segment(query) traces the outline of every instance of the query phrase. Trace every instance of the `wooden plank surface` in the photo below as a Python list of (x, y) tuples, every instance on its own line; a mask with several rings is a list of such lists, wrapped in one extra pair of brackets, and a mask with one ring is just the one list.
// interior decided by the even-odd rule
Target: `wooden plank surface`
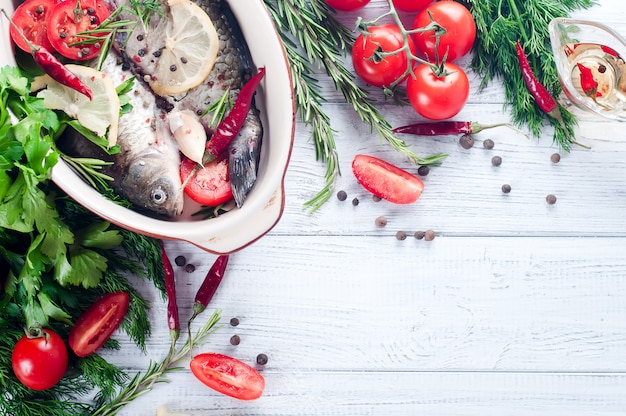
[[(568, 154), (553, 145), (549, 126), (542, 137), (528, 139), (504, 127), (479, 133), (474, 148), (463, 150), (454, 136), (431, 139), (406, 138), (418, 154), (448, 153), (448, 159), (424, 178), (426, 189), (418, 203), (405, 207), (375, 200), (356, 183), (349, 166), (356, 153), (374, 154), (412, 171), (416, 170), (363, 125), (322, 76), (328, 102), (325, 106), (336, 130), (342, 173), (335, 190), (345, 190), (349, 198), (343, 202), (334, 197), (315, 214), (306, 213), (302, 205), (323, 186), (324, 166), (316, 162), (308, 128), (299, 122), (291, 163), (286, 178), (286, 210), (280, 222), (266, 237), (231, 257), (227, 274), (211, 305), (222, 310), (222, 321), (208, 343), (194, 350), (226, 353), (253, 365), (259, 352), (269, 355), (268, 364), (258, 367), (268, 383), (262, 399), (244, 403), (218, 394), (198, 383), (188, 370), (172, 373), (170, 380), (125, 408), (120, 415), (154, 415), (159, 404), (190, 415), (509, 415), (625, 415), (626, 411), (626, 137), (623, 124), (581, 114), (577, 138), (592, 149), (575, 148)], [(137, 285), (153, 306), (151, 313), (154, 330), (145, 356), (121, 337), (122, 350), (103, 354), (132, 373), (165, 356), (169, 345), (164, 302), (148, 284)], [(166, 243), (171, 257), (182, 254), (197, 268), (192, 274), (176, 268), (182, 321), (191, 314), (192, 297), (215, 257), (180, 241)], [(495, 82), (482, 92), (473, 89), (469, 102), (457, 119), (491, 123), (508, 121), (501, 87)], [(620, 0), (600, 0), (600, 5), (576, 15), (604, 22), (626, 35), (626, 5)], [(393, 126), (418, 120), (411, 109), (382, 104), (382, 111)], [(372, 17), (384, 11), (385, 0), (373, 0), (364, 13)], [(416, 240), (412, 233), (429, 229), (436, 231), (435, 241)], [(382, 214), (389, 220), (385, 228), (375, 226), (375, 219)], [(490, 164), (492, 155), (502, 156), (503, 164), (497, 169)], [(484, 149), (481, 142), (489, 137), (496, 143), (493, 150)], [(234, 347), (228, 340), (237, 333), (242, 342)], [(558, 196), (555, 205), (545, 203), (547, 194)], [(557, 165), (549, 157), (557, 151), (563, 157)], [(395, 238), (398, 230), (409, 234), (405, 241)], [(196, 328), (207, 320), (210, 310), (197, 320)], [(511, 184), (512, 192), (504, 196), (500, 187)], [(228, 323), (233, 316), (241, 321), (235, 328)], [(341, 16), (348, 24), (358, 13)]]

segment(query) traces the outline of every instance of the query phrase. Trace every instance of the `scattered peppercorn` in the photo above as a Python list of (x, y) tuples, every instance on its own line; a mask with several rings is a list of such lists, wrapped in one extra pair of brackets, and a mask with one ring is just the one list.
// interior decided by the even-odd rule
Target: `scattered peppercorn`
[(352, 201), (352, 205), (355, 206), (356, 206), (360, 203), (359, 202), (358, 198), (355, 197)]
[(188, 61), (189, 60), (185, 57), (181, 57), (180, 59), (183, 64), (186, 64)]
[(372, 195), (372, 200), (375, 202), (379, 202), (383, 199), (381, 198), (380, 197), (376, 195)]
[(414, 237), (419, 240), (423, 239), (425, 236), (425, 232), (423, 231), (417, 231), (414, 233)]
[(473, 147), (474, 145), (474, 139), (472, 135), (470, 134), (463, 134), (459, 140), (461, 147), (465, 149), (469, 149)]
[(239, 345), (241, 340), (239, 335), (233, 335), (230, 339), (230, 344), (233, 345)]
[(399, 240), (404, 240), (408, 237), (407, 236), (406, 232), (402, 231), (398, 231), (396, 234), (396, 239)]
[(485, 149), (489, 149), (489, 150), (494, 148), (495, 144), (493, 140), (491, 139), (487, 139), (483, 141), (483, 146)]
[(430, 170), (429, 166), (420, 166), (418, 169), (418, 174), (421, 176), (426, 176), (429, 174)]
[(185, 271), (188, 273), (193, 273), (195, 270), (195, 266), (192, 264), (187, 264), (185, 267)]
[(505, 184), (501, 186), (503, 187), (501, 188), (503, 193), (507, 194), (511, 192), (511, 186), (509, 184)]
[(433, 230), (429, 229), (430, 230), (426, 230), (425, 233), (424, 237), (425, 241), (431, 241), (435, 239), (435, 233)]
[(266, 354), (260, 353), (262, 354), (258, 354), (256, 358), (256, 363), (260, 365), (266, 365), (268, 361), (268, 357)]
[(235, 327), (239, 325), (239, 319), (235, 317), (234, 317), (230, 319), (230, 325), (234, 327)]
[(556, 203), (557, 199), (555, 195), (551, 194), (550, 194), (546, 196), (546, 200), (547, 204), (552, 205)]
[(607, 68), (606, 67), (606, 66), (601, 64), (600, 66), (599, 64), (598, 71), (600, 73), (605, 73)]
[(175, 258), (175, 263), (177, 266), (181, 266), (181, 267), (185, 265), (186, 263), (186, 259), (184, 256), (180, 255)]
[(492, 165), (498, 167), (496, 166), (500, 166), (502, 163), (502, 158), (499, 156), (493, 156), (491, 160)]
[(173, 64), (169, 67), (169, 68), (171, 72), (175, 72), (177, 70), (177, 66)]
[(552, 163), (558, 163), (560, 161), (561, 157), (559, 153), (555, 153), (551, 155), (551, 159), (550, 157)]
[(381, 228), (386, 226), (387, 224), (387, 220), (385, 216), (380, 216), (376, 218), (375, 222), (376, 226)]
[(341, 190), (337, 192), (337, 196), (338, 200), (343, 201), (345, 201), (347, 198), (347, 193), (345, 191)]

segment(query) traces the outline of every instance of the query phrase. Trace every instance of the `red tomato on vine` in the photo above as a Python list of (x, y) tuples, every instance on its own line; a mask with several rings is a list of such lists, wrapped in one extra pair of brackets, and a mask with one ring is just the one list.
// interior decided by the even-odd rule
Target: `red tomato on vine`
[(393, 0), (393, 4), (396, 9), (401, 11), (408, 12), (417, 12), (423, 9), (435, 0)]
[(67, 349), (63, 340), (58, 334), (51, 330), (47, 329), (39, 329), (28, 335), (24, 335), (16, 344), (12, 352), (12, 367), (15, 374), (22, 384), (31, 389), (36, 390), (45, 390), (51, 388), (59, 382), (65, 373), (68, 365), (68, 354)]
[(353, 11), (361, 8), (368, 4), (371, 0), (324, 0), (327, 4), (336, 10), (341, 11)]

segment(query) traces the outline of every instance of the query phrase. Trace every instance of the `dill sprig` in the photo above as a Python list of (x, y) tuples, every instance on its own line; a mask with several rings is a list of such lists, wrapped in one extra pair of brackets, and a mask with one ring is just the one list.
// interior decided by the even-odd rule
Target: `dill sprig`
[(316, 146), (316, 159), (327, 164), (325, 186), (315, 197), (305, 203), (305, 207), (312, 211), (318, 210), (331, 195), (336, 178), (340, 175), (339, 160), (334, 139), (334, 132), (330, 125), (330, 120), (322, 108), (325, 101), (321, 95), (313, 70), (314, 66), (323, 67), (332, 81), (337, 91), (341, 92), (347, 103), (351, 105), (361, 120), (370, 124), (371, 129), (376, 131), (380, 138), (417, 165), (431, 165), (438, 164), (448, 155), (438, 154), (427, 157), (420, 157), (411, 150), (406, 143), (395, 136), (390, 125), (364, 90), (356, 84), (354, 74), (344, 65), (343, 61), (354, 40), (352, 32), (335, 19), (327, 5), (322, 0), (288, 0), (280, 1), (264, 0), (279, 30), (292, 71), (293, 82), (297, 99), (296, 104), (303, 122), (311, 127), (311, 136)]
[(91, 416), (111, 416), (115, 415), (125, 406), (137, 398), (151, 391), (153, 387), (156, 383), (167, 381), (166, 375), (182, 368), (177, 366), (180, 362), (191, 353), (192, 344), (196, 345), (205, 341), (208, 336), (213, 333), (220, 318), (221, 314), (221, 310), (216, 310), (206, 323), (195, 335), (192, 343), (190, 338), (177, 352), (173, 347), (169, 352), (162, 362), (157, 362), (152, 361), (144, 373), (137, 373), (124, 389), (119, 391), (117, 395), (109, 400), (101, 402)]
[(595, 4), (593, 0), (465, 0), (469, 5), (477, 26), (477, 35), (471, 67), (482, 76), (481, 89), (487, 86), (492, 80), (497, 79), (502, 82), (505, 88), (506, 105), (510, 108), (512, 121), (519, 126), (526, 125), (534, 137), (540, 137), (546, 118), (554, 128), (553, 140), (568, 152), (574, 143), (574, 128), (577, 123), (576, 117), (560, 104), (564, 124), (548, 116), (538, 107), (527, 89), (522, 77), (515, 51), (515, 41), (521, 40), (535, 75), (556, 98), (562, 91), (551, 49), (548, 28), (549, 21), (557, 17), (567, 17), (573, 10), (587, 8)]

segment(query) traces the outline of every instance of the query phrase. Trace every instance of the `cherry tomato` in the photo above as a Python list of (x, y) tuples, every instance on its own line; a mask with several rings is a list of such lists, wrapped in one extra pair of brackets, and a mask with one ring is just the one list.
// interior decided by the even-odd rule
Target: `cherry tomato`
[(353, 11), (361, 8), (368, 4), (371, 0), (324, 0), (327, 4), (336, 10), (341, 11)]
[(104, 295), (91, 305), (77, 320), (70, 332), (68, 341), (71, 349), (80, 357), (84, 357), (93, 353), (105, 343), (119, 326), (124, 318), (128, 309), (130, 301), (130, 296), (125, 292), (119, 291), (109, 293)]
[(233, 198), (232, 190), (229, 179), (228, 168), (228, 163), (226, 159), (219, 159), (207, 164), (196, 172), (190, 180), (187, 179), (191, 175), (198, 165), (197, 163), (185, 157), (180, 166), (180, 170), (181, 180), (184, 182), (189, 180), (184, 190), (187, 195), (192, 199), (202, 205), (210, 207), (215, 207), (228, 201)]
[[(46, 29), (46, 25), (50, 12), (54, 7), (57, 1), (51, 0), (27, 0), (17, 7), (11, 19), (29, 41), (34, 44), (41, 46), (49, 50), (54, 50), (48, 39)], [(11, 24), (10, 31), (10, 36), (14, 43), (21, 49), (30, 53), (30, 48), (17, 29)]]
[[(440, 36), (437, 52), (439, 61), (443, 60), (444, 55), (447, 51), (447, 61), (454, 61), (470, 52), (476, 37), (476, 26), (471, 12), (463, 5), (454, 1), (440, 1), (434, 3), (421, 11), (416, 17), (413, 24), (413, 29), (427, 27), (431, 22), (431, 18), (445, 29), (446, 33)], [(436, 61), (435, 53), (436, 37), (433, 29), (429, 31), (413, 34), (416, 49), (430, 61)]]
[(469, 97), (469, 80), (462, 68), (455, 64), (446, 62), (444, 68), (446, 74), (439, 76), (435, 74), (430, 66), (423, 64), (416, 66), (413, 72), (413, 76), (408, 77), (406, 90), (409, 101), (417, 113), (426, 118), (433, 120), (441, 120), (453, 117), (463, 108)]
[[(86, 39), (82, 36), (76, 36), (81, 32), (92, 31), (96, 28), (110, 15), (110, 11), (102, 0), (67, 0), (59, 3), (52, 9), (48, 18), (47, 29), (47, 36), (54, 49), (66, 58), (77, 60), (87, 60), (96, 57), (100, 52), (101, 43), (84, 43)], [(92, 36), (106, 36), (107, 33), (93, 33)]]
[(214, 353), (203, 353), (195, 356), (190, 363), (190, 367), (192, 372), (202, 383), (215, 390), (226, 395), (242, 400), (253, 400), (258, 398), (262, 395), (265, 385), (265, 380), (261, 374), (249, 365), (237, 359), (222, 354)]
[(424, 185), (421, 179), (414, 175), (381, 159), (371, 156), (361, 154), (357, 154), (354, 158), (352, 164), (352, 170), (358, 182), (367, 190), (380, 198), (396, 204), (407, 204), (415, 202), (421, 195), (424, 188)]
[[(380, 87), (388, 87), (396, 81), (405, 77), (408, 72), (408, 59), (405, 50), (398, 51), (404, 46), (403, 37), (399, 27), (391, 23), (379, 26), (372, 26), (367, 29), (368, 35), (360, 34), (355, 41), (352, 50), (352, 59), (354, 70), (359, 77), (369, 84)], [(411, 51), (415, 55), (415, 49), (412, 40), (409, 36), (407, 40)], [(391, 55), (380, 55), (388, 53)]]
[(51, 388), (59, 382), (65, 373), (68, 365), (68, 356), (67, 349), (63, 340), (56, 332), (48, 329), (34, 331), (39, 333), (34, 336), (24, 335), (16, 344), (12, 353), (12, 367), (14, 372), (17, 377), (25, 386), (34, 390), (45, 390)]
[(435, 0), (393, 0), (394, 7), (398, 10), (408, 12), (415, 12), (419, 11), (423, 9)]

